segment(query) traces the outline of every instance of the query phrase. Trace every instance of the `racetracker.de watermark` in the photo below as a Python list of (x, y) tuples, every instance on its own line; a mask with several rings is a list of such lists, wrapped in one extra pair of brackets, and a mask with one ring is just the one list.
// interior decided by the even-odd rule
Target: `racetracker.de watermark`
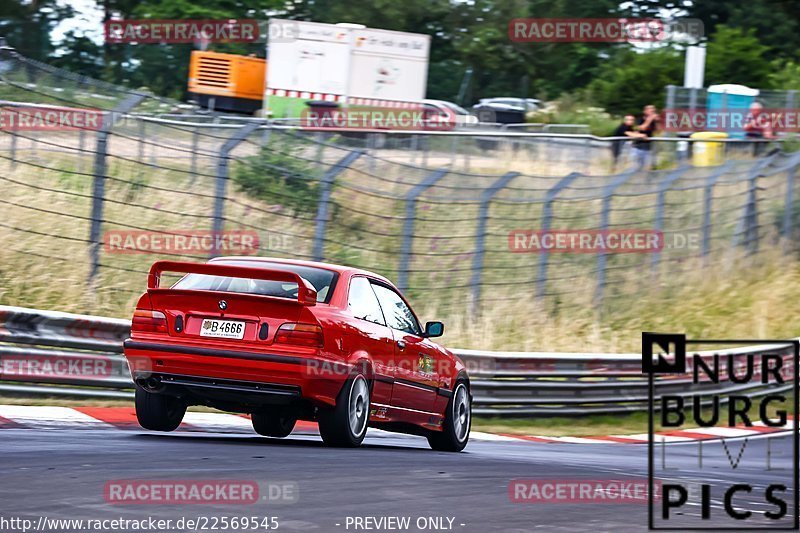
[(567, 43), (574, 42), (597, 43), (622, 43), (626, 42), (637, 43), (667, 42), (683, 40), (696, 41), (704, 36), (704, 27), (701, 20), (685, 18), (667, 21), (653, 18), (571, 18), (567, 19), (547, 18), (520, 18), (509, 21), (508, 31), (510, 40), (516, 42), (541, 43)]
[(299, 485), (295, 482), (272, 482), (260, 483), (254, 480), (219, 480), (215, 479), (199, 480), (126, 479), (108, 481), (104, 486), (104, 499), (107, 503), (117, 505), (153, 505), (174, 504), (185, 505), (210, 504), (250, 505), (258, 503), (296, 503), (299, 498)]
[(194, 20), (166, 20), (138, 19), (136, 20), (109, 20), (104, 23), (105, 41), (109, 44), (136, 43), (148, 44), (157, 43), (171, 43), (175, 44), (205, 42), (257, 42), (261, 37), (261, 32), (259, 28), (259, 21), (252, 19)]
[(698, 249), (700, 244), (700, 235), (696, 233), (668, 233), (651, 229), (617, 229), (613, 230), (512, 230), (508, 236), (508, 246), (513, 253), (654, 253), (669, 249)]
[(98, 110), (42, 105), (32, 105), (18, 106), (0, 106), (0, 131), (78, 131), (82, 130), (95, 131), (100, 129), (103, 124), (104, 112)]
[(140, 44), (160, 44), (164, 43), (179, 44), (189, 43), (202, 44), (214, 42), (258, 42), (285, 43), (298, 41), (299, 27), (295, 21), (281, 21), (271, 24), (265, 20), (241, 19), (206, 20), (179, 19), (169, 20), (137, 19), (135, 20), (110, 20), (104, 23), (105, 37), (107, 44), (135, 43)]
[[(643, 479), (515, 479), (509, 483), (508, 494), (510, 501), (514, 503), (577, 503), (590, 504), (594, 503), (613, 504), (648, 503), (648, 480)], [(660, 499), (660, 484), (654, 484), (654, 499)]]
[(26, 378), (51, 378), (55, 379), (80, 377), (85, 378), (105, 378), (112, 375), (113, 363), (109, 357), (97, 355), (87, 355), (80, 357), (68, 358), (56, 356), (41, 356), (25, 354), (18, 357), (8, 356), (0, 359), (0, 375), (3, 379)]
[(662, 114), (664, 131), (673, 132), (702, 131), (718, 131), (723, 132), (752, 130), (761, 132), (767, 130), (774, 132), (800, 132), (800, 108), (761, 108), (755, 111), (745, 108), (702, 109), (667, 108)]
[(419, 106), (404, 108), (392, 108), (386, 107), (345, 109), (328, 111), (304, 110), (301, 115), (301, 125), (306, 128), (359, 129), (380, 129), (413, 131), (424, 130), (453, 130), (456, 124), (455, 114), (450, 112), (442, 112), (434, 114), (429, 113)]
[(113, 254), (197, 254), (208, 253), (212, 251), (223, 251), (243, 255), (252, 255), (258, 252), (261, 242), (258, 232), (249, 230), (235, 230), (218, 232), (201, 230), (179, 230), (164, 232), (129, 230), (110, 230), (105, 233), (103, 240), (105, 252)]

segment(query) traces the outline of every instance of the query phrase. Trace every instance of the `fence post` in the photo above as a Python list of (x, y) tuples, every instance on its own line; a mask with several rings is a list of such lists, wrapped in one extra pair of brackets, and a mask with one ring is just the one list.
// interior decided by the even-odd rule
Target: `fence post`
[[(654, 222), (654, 230), (660, 232), (663, 228), (664, 207), (666, 194), (674, 182), (678, 179), (688, 170), (689, 166), (685, 165), (670, 172), (666, 178), (659, 184), (657, 197), (656, 214)], [(651, 263), (651, 269), (655, 270), (660, 260), (661, 252), (657, 250), (652, 254)]]
[(697, 89), (693, 87), (689, 89), (690, 93), (689, 100), (689, 107), (690, 111), (694, 111), (696, 109), (697, 105)]
[[(627, 182), (638, 171), (634, 170), (620, 175), (603, 188), (602, 197), (602, 207), (600, 229), (603, 233), (607, 231), (610, 223), (610, 212), (613, 195), (617, 188)], [(605, 251), (601, 251), (598, 255), (597, 268), (597, 284), (595, 296), (596, 304), (602, 302), (606, 281), (606, 268), (607, 260)]]
[(93, 191), (89, 240), (90, 267), (88, 281), (91, 287), (99, 269), (100, 261), (101, 227), (103, 220), (103, 213), (106, 176), (106, 159), (109, 135), (118, 115), (123, 115), (129, 112), (146, 98), (147, 94), (133, 92), (111, 111), (104, 113), (101, 127), (98, 131), (93, 172)]
[(788, 254), (790, 251), (790, 246), (794, 208), (794, 181), (796, 177), (797, 167), (799, 163), (797, 163), (787, 170), (787, 188), (785, 202), (782, 233), (783, 234), (784, 248), (784, 254)]
[(711, 230), (711, 221), (713, 197), (713, 189), (716, 183), (723, 174), (725, 172), (717, 171), (707, 178), (704, 190), (704, 199), (703, 230), (702, 257), (707, 257), (710, 252)]
[(490, 186), (481, 193), (481, 197), (478, 216), (478, 225), (476, 234), (475, 249), (475, 253), (473, 259), (472, 271), (470, 284), (472, 289), (472, 311), (474, 315), (477, 311), (479, 304), (481, 292), (481, 281), (485, 250), (485, 241), (489, 207), (492, 199), (498, 192), (508, 185), (510, 181), (520, 174), (519, 172), (508, 172), (497, 180)]
[(667, 85), (666, 109), (670, 110), (674, 110), (676, 107), (675, 103), (676, 95), (676, 85)]
[(82, 127), (79, 131), (79, 152), (77, 160), (78, 166), (78, 172), (81, 173), (83, 172), (84, 163), (85, 143), (86, 129)]
[(774, 154), (757, 161), (750, 170), (747, 177), (748, 185), (747, 199), (745, 203), (743, 213), (733, 238), (733, 247), (737, 246), (741, 235), (743, 234), (744, 244), (750, 254), (757, 253), (759, 244), (758, 241), (758, 223), (757, 219), (758, 211), (757, 203), (758, 179), (761, 175), (762, 170), (772, 162), (778, 154)]
[(398, 281), (397, 286), (401, 291), (405, 291), (408, 287), (409, 267), (413, 236), (413, 231), (415, 216), (417, 199), (422, 193), (448, 174), (449, 170), (445, 168), (437, 170), (425, 177), (423, 181), (412, 188), (405, 196), (405, 217), (402, 236), (402, 240), (398, 273)]
[[(550, 228), (552, 217), (552, 204), (560, 192), (569, 186), (574, 180), (583, 175), (578, 172), (573, 172), (564, 177), (553, 187), (546, 193), (543, 209), (542, 224), (542, 231), (547, 232)], [(539, 255), (539, 261), (536, 285), (536, 295), (538, 299), (544, 298), (549, 258), (549, 254), (544, 248)]]
[(18, 136), (15, 132), (11, 132), (11, 164), (12, 168), (15, 168), (17, 163), (17, 140)]
[(145, 122), (143, 117), (138, 117), (139, 124), (137, 153), (138, 165), (139, 163), (138, 172), (138, 177), (142, 178), (140, 177), (145, 173), (143, 169), (145, 154)]
[(757, 253), (759, 244), (758, 231), (758, 224), (757, 217), (758, 213), (757, 200), (758, 180), (759, 174), (750, 176), (748, 191), (748, 199), (745, 207), (744, 220), (744, 243), (746, 248), (750, 254)]
[(224, 206), (226, 195), (230, 152), (252, 133), (262, 125), (257, 122), (249, 122), (240, 128), (224, 142), (220, 152), (217, 167), (215, 182), (215, 191), (212, 232), (215, 237), (213, 246), (210, 255), (211, 258), (217, 257), (219, 253), (216, 236), (220, 234), (223, 230), (224, 224)]
[(363, 151), (354, 151), (349, 153), (337, 162), (321, 177), (319, 185), (320, 189), (320, 194), (317, 213), (315, 220), (315, 231), (312, 255), (314, 261), (322, 261), (324, 257), (324, 243), (329, 211), (330, 199), (332, 191), (332, 186), (336, 177), (362, 155)]
[(190, 184), (194, 184), (197, 177), (197, 159), (198, 151), (199, 131), (199, 127), (194, 127), (192, 131), (192, 141), (191, 156), (190, 169), (191, 175)]
[(325, 144), (325, 140), (323, 132), (319, 132), (315, 135), (316, 139), (317, 147), (315, 158), (317, 168), (320, 168), (323, 162), (323, 156)]

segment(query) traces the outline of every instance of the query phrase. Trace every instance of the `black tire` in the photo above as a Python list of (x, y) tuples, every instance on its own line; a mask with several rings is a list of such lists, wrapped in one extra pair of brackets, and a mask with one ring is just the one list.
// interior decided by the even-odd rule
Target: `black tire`
[(181, 399), (167, 395), (150, 393), (137, 387), (135, 393), (135, 407), (138, 421), (141, 427), (148, 430), (169, 432), (175, 430), (181, 423), (185, 414), (187, 406)]
[(251, 418), (253, 427), (256, 432), (263, 436), (281, 438), (288, 436), (293, 430), (297, 420), (295, 417), (287, 416), (282, 410), (278, 409), (273, 411), (259, 412), (252, 413)]
[(370, 410), (370, 386), (364, 375), (360, 373), (348, 379), (339, 394), (334, 408), (321, 411), (319, 415), (319, 430), (324, 443), (328, 446), (341, 447), (358, 447), (363, 442), (367, 429)]
[(429, 433), (427, 438), (431, 448), (438, 451), (459, 452), (467, 445), (471, 426), (471, 400), (466, 381), (460, 380), (456, 384), (446, 410), (443, 425), (443, 430)]

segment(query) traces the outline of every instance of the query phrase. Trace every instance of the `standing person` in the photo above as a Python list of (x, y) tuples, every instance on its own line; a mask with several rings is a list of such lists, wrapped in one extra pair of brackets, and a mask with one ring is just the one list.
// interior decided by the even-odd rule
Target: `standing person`
[(636, 129), (642, 136), (634, 140), (632, 150), (637, 169), (651, 170), (653, 167), (652, 144), (650, 140), (658, 129), (658, 126), (660, 118), (654, 105), (646, 105), (643, 110), (643, 114)]
[(759, 102), (753, 102), (750, 106), (745, 121), (744, 129), (748, 138), (753, 138), (774, 139), (775, 136), (772, 130), (769, 114), (763, 111), (763, 105)]
[[(612, 137), (621, 137), (638, 138), (643, 137), (643, 134), (639, 133), (634, 130), (635, 118), (633, 114), (629, 114), (624, 116), (623, 120), (614, 131)], [(619, 159), (626, 142), (625, 140), (616, 140), (612, 142), (611, 147), (613, 159), (613, 169), (616, 171)]]
[[(753, 102), (750, 106), (744, 125), (745, 137), (749, 139), (775, 139), (776, 137), (773, 131), (769, 114), (764, 111), (763, 106), (760, 102)], [(762, 154), (767, 143), (756, 141), (753, 144), (753, 156), (759, 156)]]

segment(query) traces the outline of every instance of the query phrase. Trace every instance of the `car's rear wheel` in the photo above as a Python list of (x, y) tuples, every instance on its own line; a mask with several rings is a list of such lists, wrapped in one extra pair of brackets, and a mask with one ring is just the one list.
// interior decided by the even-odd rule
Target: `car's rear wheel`
[(289, 416), (281, 410), (274, 410), (276, 411), (257, 412), (252, 413), (251, 418), (254, 430), (261, 435), (271, 437), (282, 438), (288, 436), (293, 430), (297, 420), (295, 417)]
[(432, 449), (442, 451), (458, 452), (464, 449), (468, 441), (471, 424), (471, 403), (468, 389), (465, 381), (458, 381), (447, 406), (442, 432), (429, 432), (428, 441)]
[(329, 446), (346, 447), (358, 447), (362, 442), (366, 433), (370, 407), (370, 389), (366, 378), (361, 374), (357, 374), (346, 382), (339, 394), (334, 408), (321, 411), (319, 415), (319, 427), (321, 436), (325, 444)]
[(143, 428), (156, 431), (173, 431), (181, 424), (186, 411), (186, 404), (179, 398), (163, 394), (154, 394), (137, 387), (135, 393), (135, 408), (138, 421)]

